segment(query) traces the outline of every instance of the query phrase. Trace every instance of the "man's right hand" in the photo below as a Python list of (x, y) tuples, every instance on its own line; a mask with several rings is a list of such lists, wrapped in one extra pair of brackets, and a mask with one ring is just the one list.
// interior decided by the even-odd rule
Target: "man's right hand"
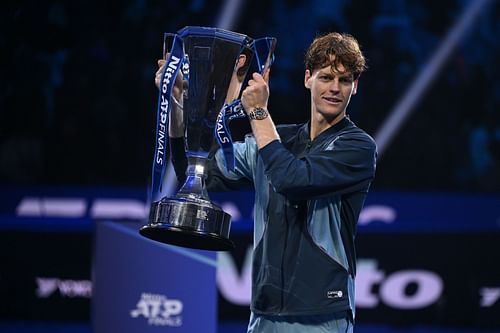
[[(183, 76), (181, 71), (179, 69), (179, 71), (176, 78), (175, 84), (173, 88), (173, 95), (176, 100), (180, 102), (182, 98), (183, 88)], [(163, 72), (164, 68), (166, 64), (166, 60), (164, 59), (159, 59), (157, 63), (159, 68), (156, 73), (155, 76), (155, 85), (156, 85), (158, 89), (160, 89), (161, 83), (161, 76)], [(167, 54), (166, 59), (169, 55)]]
[(158, 63), (158, 69), (155, 75), (155, 84), (159, 90), (160, 87), (160, 83), (161, 77), (166, 61), (167, 60), (162, 59), (159, 59), (157, 63)]

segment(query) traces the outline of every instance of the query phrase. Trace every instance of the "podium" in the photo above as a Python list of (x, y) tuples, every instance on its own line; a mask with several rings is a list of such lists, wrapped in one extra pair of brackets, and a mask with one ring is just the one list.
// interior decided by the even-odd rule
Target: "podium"
[(92, 297), (92, 316), (93, 332), (98, 333), (118, 332), (123, 333), (148, 333), (165, 332), (188, 333), (198, 332), (215, 333), (217, 328), (216, 252), (188, 249), (164, 244), (147, 239), (139, 235), (138, 231), (143, 221), (138, 223), (132, 222), (96, 222), (92, 275), (93, 286)]

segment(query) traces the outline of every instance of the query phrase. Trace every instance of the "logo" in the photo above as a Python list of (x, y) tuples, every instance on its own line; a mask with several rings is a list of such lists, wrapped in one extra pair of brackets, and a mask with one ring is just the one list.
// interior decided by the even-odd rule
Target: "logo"
[(182, 66), (182, 71), (183, 75), (188, 75), (189, 73), (189, 63), (188, 56), (186, 53)]
[(43, 197), (23, 197), (20, 201), (16, 208), (16, 216), (27, 217), (39, 217), (50, 218), (54, 217), (61, 218), (81, 218), (104, 219), (143, 219), (148, 217), (149, 206), (141, 200), (132, 198), (96, 198), (91, 201), (83, 197), (69, 198)]
[[(378, 261), (370, 259), (360, 259), (358, 262), (358, 274), (356, 277), (356, 305), (361, 308), (375, 308), (381, 302), (390, 307), (398, 309), (421, 309), (436, 303), (442, 295), (444, 288), (444, 284), (442, 278), (435, 272), (424, 270), (405, 270), (397, 271), (387, 275), (384, 271), (378, 269)], [(414, 289), (413, 292), (408, 292), (409, 289)], [(378, 293), (374, 292), (378, 289)]]
[(343, 293), (340, 289), (339, 291), (327, 291), (327, 298), (332, 299), (341, 298), (343, 297)]
[(363, 226), (378, 221), (382, 222), (386, 224), (391, 224), (395, 222), (397, 217), (397, 214), (395, 209), (389, 206), (381, 205), (370, 205), (364, 207), (361, 212), (359, 216), (358, 223)]
[(136, 305), (136, 308), (130, 311), (130, 316), (133, 318), (137, 318), (142, 317), (146, 319), (149, 325), (156, 326), (165, 326), (178, 327), (182, 326), (182, 317), (183, 303), (179, 300), (173, 299), (169, 299), (165, 296), (160, 294), (142, 293), (141, 297)]
[(494, 306), (497, 301), (500, 300), (500, 287), (484, 287), (480, 289), (480, 306), (483, 307), (490, 307)]
[(37, 277), (36, 280), (37, 287), (36, 294), (39, 298), (48, 298), (57, 291), (58, 291), (60, 295), (64, 297), (75, 298), (75, 297), (90, 298), (92, 293), (92, 284), (90, 280), (63, 280), (56, 278), (49, 278)]
[(169, 107), (169, 101), (171, 89), (171, 82), (174, 82), (177, 74), (177, 71), (180, 60), (177, 56), (172, 55), (168, 64), (164, 71), (160, 97), (161, 97), (159, 120), (158, 124), (157, 133), (157, 138), (156, 161), (157, 164), (163, 165), (163, 156), (165, 153), (166, 146), (165, 139), (167, 127), (167, 122)]

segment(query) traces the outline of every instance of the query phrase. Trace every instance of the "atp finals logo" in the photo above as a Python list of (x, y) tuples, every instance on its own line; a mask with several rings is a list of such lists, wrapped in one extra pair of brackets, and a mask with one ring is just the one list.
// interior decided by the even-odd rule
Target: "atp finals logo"
[(149, 325), (158, 326), (166, 326), (177, 327), (182, 326), (182, 317), (183, 303), (179, 300), (169, 299), (165, 296), (160, 294), (142, 293), (135, 310), (131, 310), (130, 314), (132, 318), (144, 317), (147, 321)]

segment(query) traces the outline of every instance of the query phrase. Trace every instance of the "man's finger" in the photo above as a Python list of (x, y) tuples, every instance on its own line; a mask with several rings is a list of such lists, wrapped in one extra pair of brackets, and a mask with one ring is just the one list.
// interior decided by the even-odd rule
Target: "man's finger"
[(269, 82), (270, 72), (270, 68), (267, 68), (264, 73), (263, 78), (267, 85)]
[(260, 73), (254, 72), (252, 76), (253, 78), (256, 82), (261, 82), (259, 81), (263, 80), (262, 75), (258, 74)]
[(266, 74), (265, 72), (264, 74), (264, 78), (261, 74), (257, 73), (253, 73), (253, 79), (258, 83), (265, 83), (267, 86), (267, 84), (269, 80), (269, 74), (267, 71), (267, 80), (265, 76)]

